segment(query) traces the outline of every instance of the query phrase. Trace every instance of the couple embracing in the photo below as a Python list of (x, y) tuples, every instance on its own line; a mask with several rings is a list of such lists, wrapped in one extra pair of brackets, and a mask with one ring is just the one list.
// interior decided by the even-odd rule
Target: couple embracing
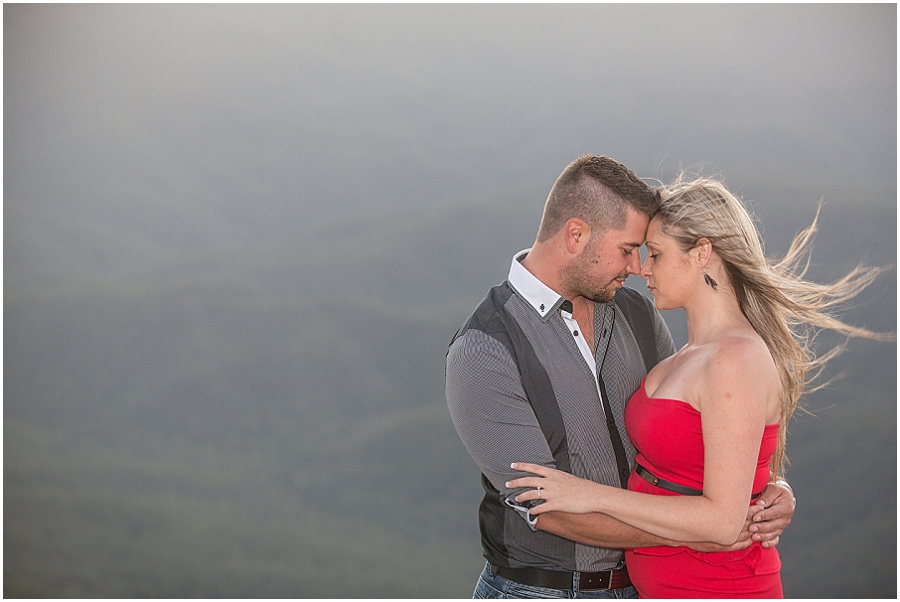
[[(792, 517), (796, 499), (782, 478), (786, 427), (810, 376), (831, 354), (816, 357), (796, 328), (797, 324), (875, 339), (884, 336), (846, 325), (828, 314), (827, 309), (854, 296), (883, 270), (861, 267), (833, 285), (821, 285), (804, 280), (801, 273), (817, 223), (799, 235), (785, 259), (774, 265), (765, 259), (759, 236), (743, 204), (714, 178), (683, 179), (653, 190), (622, 164), (604, 156), (584, 156), (567, 166), (549, 194), (534, 245), (514, 256), (507, 280), (493, 289), (452, 339), (446, 363), (446, 397), (457, 432), (481, 471), (485, 495), (478, 512), (485, 564), (474, 597), (783, 597), (777, 544)], [(688, 322), (688, 343), (678, 351), (658, 310), (684, 308)], [(633, 273), (646, 279), (653, 301), (623, 285)], [(639, 249), (646, 243), (647, 257), (642, 266)]]

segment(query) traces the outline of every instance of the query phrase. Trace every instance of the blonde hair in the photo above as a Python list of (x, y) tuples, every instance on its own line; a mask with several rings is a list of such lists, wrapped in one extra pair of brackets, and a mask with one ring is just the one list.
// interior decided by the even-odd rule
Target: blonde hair
[[(777, 262), (767, 259), (755, 224), (741, 201), (727, 190), (722, 181), (709, 177), (698, 177), (690, 181), (682, 174), (671, 183), (660, 187), (662, 203), (655, 216), (664, 232), (675, 239), (685, 252), (694, 247), (701, 238), (707, 238), (723, 263), (742, 312), (767, 346), (776, 364), (783, 390), (778, 443), (772, 465), (773, 475), (782, 477), (786, 460), (785, 449), (787, 425), (808, 385), (815, 381), (826, 363), (843, 350), (842, 345), (817, 356), (813, 344), (816, 334), (825, 328), (849, 336), (891, 341), (892, 336), (849, 325), (830, 314), (828, 310), (851, 299), (889, 268), (859, 266), (832, 284), (819, 284), (805, 280), (811, 248), (818, 226), (819, 210), (811, 225), (795, 237), (785, 257)], [(809, 390), (821, 388), (825, 383)]]

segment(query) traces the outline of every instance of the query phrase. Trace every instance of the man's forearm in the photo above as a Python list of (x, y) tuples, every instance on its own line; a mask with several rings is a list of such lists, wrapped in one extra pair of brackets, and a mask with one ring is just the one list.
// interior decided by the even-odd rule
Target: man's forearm
[(539, 515), (537, 529), (586, 545), (609, 548), (631, 548), (680, 545), (676, 542), (659, 537), (621, 522), (605, 514), (598, 513), (582, 514), (575, 514), (560, 512), (549, 512)]

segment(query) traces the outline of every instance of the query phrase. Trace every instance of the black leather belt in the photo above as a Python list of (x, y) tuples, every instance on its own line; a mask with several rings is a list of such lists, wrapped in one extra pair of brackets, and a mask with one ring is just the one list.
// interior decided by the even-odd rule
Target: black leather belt
[(558, 571), (535, 568), (510, 568), (491, 565), (492, 572), (515, 582), (536, 587), (563, 590), (575, 590), (575, 576), (578, 575), (578, 591), (619, 589), (631, 586), (631, 581), (626, 568), (595, 572), (578, 572)]
[[(702, 495), (703, 491), (661, 479), (652, 474), (649, 470), (638, 464), (635, 470), (636, 473), (650, 483), (658, 487), (684, 495), (691, 496), (697, 496)], [(754, 500), (763, 494), (761, 491), (752, 495), (750, 499)]]

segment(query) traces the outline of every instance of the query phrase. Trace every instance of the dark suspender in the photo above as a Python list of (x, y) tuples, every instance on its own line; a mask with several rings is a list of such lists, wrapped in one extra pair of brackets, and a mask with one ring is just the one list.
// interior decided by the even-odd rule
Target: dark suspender
[(606, 417), (606, 422), (614, 450), (620, 482), (623, 489), (627, 489), (628, 480), (630, 475), (630, 470), (628, 461), (622, 440), (619, 432), (616, 426), (609, 400), (602, 377), (600, 377), (598, 371), (598, 381), (603, 398), (602, 405), (604, 409)]
[[(652, 321), (648, 312), (647, 300), (639, 293), (630, 289), (620, 288), (615, 297), (615, 304), (622, 312), (636, 340), (648, 372), (658, 361), (658, 355)], [(623, 489), (627, 489), (629, 476), (631, 472), (622, 440), (613, 416), (608, 395), (602, 377), (602, 363), (598, 370), (598, 382), (603, 399), (602, 405), (606, 416), (606, 421), (614, 451), (620, 483)], [(615, 313), (612, 320), (615, 326)]]

